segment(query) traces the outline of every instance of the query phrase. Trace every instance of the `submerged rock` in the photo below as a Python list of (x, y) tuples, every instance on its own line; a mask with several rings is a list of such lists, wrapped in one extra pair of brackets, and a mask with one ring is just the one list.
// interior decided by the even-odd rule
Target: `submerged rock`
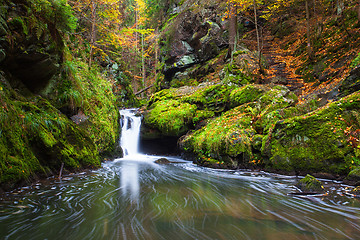
[(170, 162), (168, 159), (164, 158), (159, 158), (161, 159), (157, 159), (155, 162), (155, 163), (160, 164), (169, 164)]
[(350, 194), (352, 194), (352, 196), (357, 197), (359, 198), (360, 196), (360, 186), (358, 186), (356, 187), (350, 191)]

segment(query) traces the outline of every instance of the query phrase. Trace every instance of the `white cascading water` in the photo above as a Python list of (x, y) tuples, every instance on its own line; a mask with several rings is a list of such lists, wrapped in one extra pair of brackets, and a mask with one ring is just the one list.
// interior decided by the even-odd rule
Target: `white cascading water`
[(136, 113), (136, 109), (126, 109), (124, 110), (120, 110), (121, 120), (121, 134), (120, 145), (123, 150), (124, 154), (124, 157), (132, 156), (140, 154), (139, 153), (139, 139), (141, 123), (141, 116), (137, 116)]

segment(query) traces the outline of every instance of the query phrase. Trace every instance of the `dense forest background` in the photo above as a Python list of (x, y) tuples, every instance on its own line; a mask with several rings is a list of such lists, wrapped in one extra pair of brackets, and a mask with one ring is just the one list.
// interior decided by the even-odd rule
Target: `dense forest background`
[(74, 171), (85, 168), (99, 167), (102, 159), (122, 155), (118, 146), (119, 128), (119, 108), (140, 107), (144, 115), (143, 140), (173, 142), (189, 158), (204, 166), (235, 168), (258, 168), (296, 174), (314, 173), (322, 176), (360, 179), (360, 120), (358, 112), (360, 105), (358, 93), (360, 89), (360, 2), (356, 0), (200, 0), (86, 0), (82, 1), (64, 0), (0, 0), (0, 181), (2, 188), (6, 189), (39, 177), (58, 174), (59, 170)]

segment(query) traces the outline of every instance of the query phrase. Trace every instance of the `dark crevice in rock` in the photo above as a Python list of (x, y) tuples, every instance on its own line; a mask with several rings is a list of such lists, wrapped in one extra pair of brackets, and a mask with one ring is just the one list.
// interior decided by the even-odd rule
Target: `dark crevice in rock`
[(178, 144), (177, 146), (178, 138), (176, 137), (160, 137), (156, 139), (147, 139), (141, 138), (140, 143), (140, 152), (147, 154), (156, 155), (175, 155), (179, 153)]

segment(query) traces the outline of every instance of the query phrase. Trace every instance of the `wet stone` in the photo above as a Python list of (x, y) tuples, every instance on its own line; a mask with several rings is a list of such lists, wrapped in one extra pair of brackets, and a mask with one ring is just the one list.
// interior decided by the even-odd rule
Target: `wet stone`
[(167, 159), (165, 158), (161, 158), (157, 160), (156, 159), (155, 163), (160, 164), (168, 164), (171, 162)]

